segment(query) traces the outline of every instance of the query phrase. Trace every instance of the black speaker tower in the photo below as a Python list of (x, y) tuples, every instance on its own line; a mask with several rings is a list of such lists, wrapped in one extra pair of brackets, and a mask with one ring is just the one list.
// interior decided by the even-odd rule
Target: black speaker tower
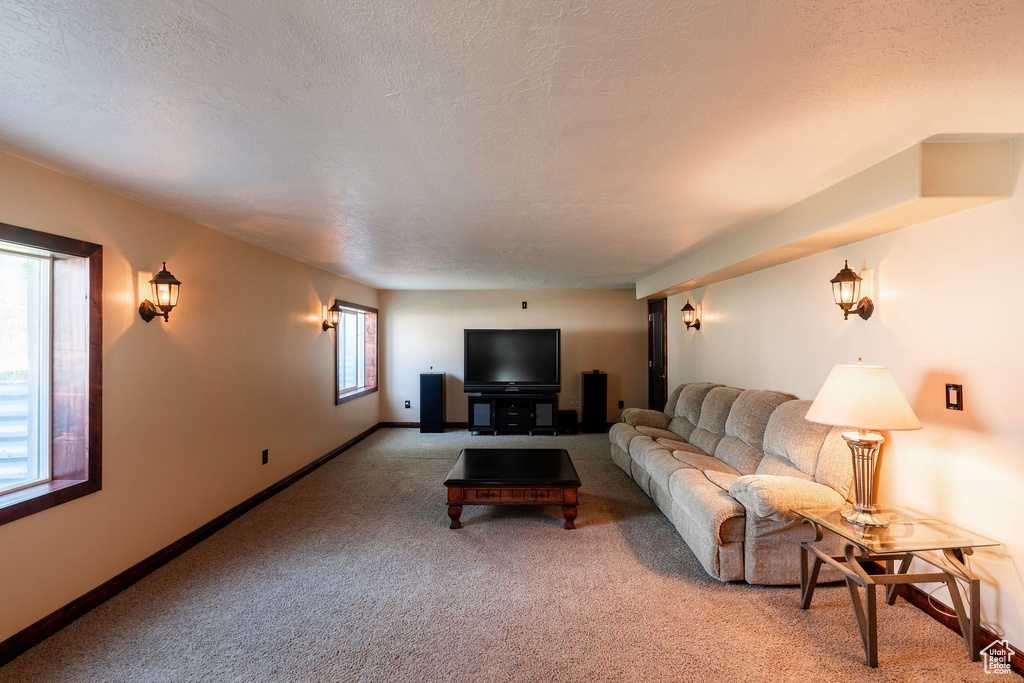
[(444, 431), (445, 395), (445, 373), (422, 373), (420, 377), (420, 433), (439, 433)]
[(581, 428), (583, 432), (598, 433), (607, 431), (607, 375), (596, 370), (591, 373), (583, 373), (582, 410)]

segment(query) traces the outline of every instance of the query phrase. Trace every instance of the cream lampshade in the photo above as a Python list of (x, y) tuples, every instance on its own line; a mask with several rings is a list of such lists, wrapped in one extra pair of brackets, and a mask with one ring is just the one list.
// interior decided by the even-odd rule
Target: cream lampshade
[(838, 365), (833, 368), (805, 416), (808, 421), (826, 424), (855, 427), (859, 431), (843, 433), (852, 453), (855, 494), (855, 506), (843, 512), (843, 516), (849, 521), (862, 526), (887, 526), (889, 521), (878, 515), (874, 502), (874, 472), (877, 453), (884, 440), (883, 435), (867, 430), (915, 430), (923, 427), (886, 367), (882, 366), (864, 366), (859, 359), (857, 365)]

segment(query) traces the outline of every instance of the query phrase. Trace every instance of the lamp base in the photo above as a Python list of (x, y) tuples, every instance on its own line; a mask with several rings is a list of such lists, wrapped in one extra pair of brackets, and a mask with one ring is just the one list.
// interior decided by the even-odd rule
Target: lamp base
[(889, 519), (882, 515), (878, 514), (876, 509), (870, 510), (859, 510), (853, 507), (842, 510), (841, 514), (843, 518), (855, 525), (860, 526), (880, 527), (883, 528), (889, 526)]
[(878, 514), (878, 510), (874, 503), (874, 474), (877, 453), (884, 440), (881, 434), (864, 431), (843, 433), (843, 437), (851, 451), (855, 500), (853, 507), (843, 510), (841, 514), (848, 521), (858, 526), (887, 527), (889, 523), (888, 519)]

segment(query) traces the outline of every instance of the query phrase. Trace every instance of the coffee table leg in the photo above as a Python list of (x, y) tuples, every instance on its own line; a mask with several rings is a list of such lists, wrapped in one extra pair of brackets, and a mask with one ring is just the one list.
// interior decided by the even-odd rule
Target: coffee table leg
[(462, 511), (462, 505), (448, 505), (448, 515), (451, 520), (450, 529), (457, 529), (462, 528), (461, 522), (459, 521)]
[(563, 505), (563, 511), (565, 519), (565, 529), (576, 529), (574, 522), (577, 516), (577, 506)]

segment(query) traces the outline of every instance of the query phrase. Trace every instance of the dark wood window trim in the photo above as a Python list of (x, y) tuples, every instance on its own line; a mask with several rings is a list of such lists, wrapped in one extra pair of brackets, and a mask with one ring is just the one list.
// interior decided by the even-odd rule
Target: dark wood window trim
[(377, 339), (378, 309), (360, 304), (336, 299), (335, 304), (340, 307), (364, 312), (373, 316), (373, 324), (365, 326), (365, 372), (367, 386), (343, 393), (340, 390), (340, 330), (336, 330), (335, 345), (336, 352), (335, 361), (335, 376), (336, 380), (335, 391), (336, 405), (340, 405), (378, 391), (378, 346)]
[[(54, 261), (53, 324), (54, 350), (52, 374), (52, 420), (51, 481), (0, 495), (0, 525), (101, 490), (102, 394), (102, 246), (8, 224), (0, 223), (0, 241), (38, 248), (52, 253), (73, 256), (76, 260)], [(73, 323), (88, 326), (87, 353), (62, 354), (61, 337)], [(67, 296), (68, 286), (62, 287), (61, 282), (81, 281), (88, 277), (87, 311), (78, 296)]]

